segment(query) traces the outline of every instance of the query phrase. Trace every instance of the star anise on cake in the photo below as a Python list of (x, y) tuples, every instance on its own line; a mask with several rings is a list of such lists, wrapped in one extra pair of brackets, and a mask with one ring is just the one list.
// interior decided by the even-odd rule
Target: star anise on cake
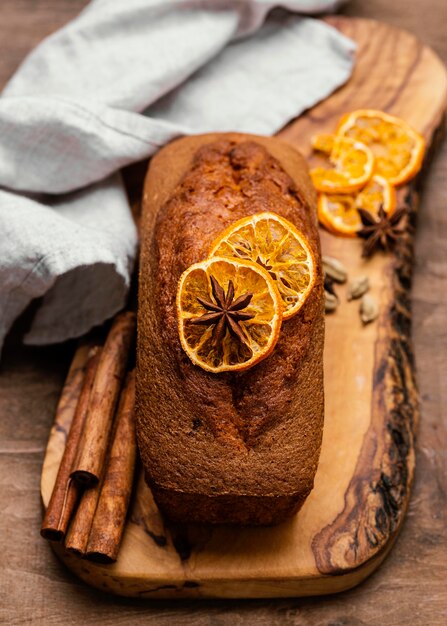
[(367, 210), (360, 208), (358, 210), (363, 226), (363, 228), (356, 234), (365, 240), (362, 253), (362, 257), (370, 257), (379, 247), (388, 252), (393, 246), (399, 237), (405, 233), (405, 229), (398, 228), (400, 222), (406, 212), (406, 208), (401, 208), (396, 211), (390, 216), (384, 211), (382, 205), (379, 209), (377, 218)]
[(216, 347), (221, 344), (225, 336), (227, 330), (242, 343), (247, 344), (246, 339), (239, 323), (254, 318), (254, 314), (243, 311), (249, 304), (254, 294), (248, 292), (240, 296), (234, 301), (234, 283), (230, 280), (228, 284), (227, 294), (213, 275), (210, 276), (212, 294), (214, 301), (209, 301), (197, 296), (198, 301), (208, 312), (199, 317), (190, 320), (190, 324), (210, 325), (214, 325), (212, 336), (212, 344)]

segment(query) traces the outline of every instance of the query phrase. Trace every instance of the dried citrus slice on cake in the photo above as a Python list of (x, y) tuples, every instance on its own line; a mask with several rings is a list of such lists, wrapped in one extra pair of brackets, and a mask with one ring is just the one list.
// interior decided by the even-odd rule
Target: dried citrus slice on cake
[(210, 250), (210, 256), (216, 256), (249, 260), (256, 263), (267, 271), (274, 281), (281, 296), (283, 307), (283, 318), (287, 319), (296, 314), (302, 306), (315, 283), (316, 268), (313, 254), (305, 237), (292, 223), (272, 212), (265, 212), (252, 215), (235, 222), (214, 241)]
[(370, 149), (363, 143), (349, 137), (343, 137), (327, 134), (321, 134), (313, 137), (312, 142), (314, 150), (326, 154), (332, 167), (326, 168), (322, 166), (313, 168), (310, 173), (312, 180), (317, 191), (332, 193), (348, 193), (360, 189), (372, 176), (374, 164), (374, 156)]
[(281, 298), (273, 280), (265, 269), (254, 263), (240, 260), (215, 257), (190, 266), (182, 275), (179, 282), (176, 301), (177, 307), (179, 336), (183, 348), (193, 363), (208, 371), (215, 373), (248, 369), (269, 355), (273, 349), (278, 339), (282, 320), (282, 309)]
[(420, 170), (425, 149), (425, 139), (404, 121), (381, 111), (364, 109), (355, 111), (346, 115), (340, 120), (337, 131), (337, 135), (351, 138), (368, 145), (375, 157), (375, 165), (374, 172), (385, 178), (394, 185), (399, 185), (408, 181)]
[(363, 226), (357, 209), (362, 208), (377, 216), (381, 205), (388, 216), (394, 212), (396, 205), (396, 193), (394, 188), (385, 178), (375, 175), (361, 191), (353, 194), (320, 194), (318, 200), (318, 217), (322, 225), (335, 234), (355, 238), (357, 231)]

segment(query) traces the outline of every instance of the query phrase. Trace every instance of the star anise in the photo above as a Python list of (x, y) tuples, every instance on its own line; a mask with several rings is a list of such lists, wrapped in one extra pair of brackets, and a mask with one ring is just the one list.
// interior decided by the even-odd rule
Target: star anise
[(376, 249), (380, 247), (386, 251), (390, 250), (397, 240), (406, 231), (398, 227), (399, 223), (406, 212), (406, 208), (401, 208), (396, 211), (389, 217), (381, 205), (378, 214), (378, 219), (367, 210), (360, 208), (358, 210), (363, 225), (362, 229), (358, 231), (357, 235), (365, 240), (362, 253), (363, 258), (371, 256)]
[(240, 296), (234, 301), (234, 286), (233, 281), (229, 280), (227, 294), (223, 289), (215, 277), (211, 275), (210, 277), (213, 297), (215, 302), (209, 301), (199, 297), (196, 298), (202, 306), (209, 312), (199, 317), (190, 320), (190, 324), (210, 325), (214, 325), (212, 336), (212, 344), (216, 347), (221, 344), (225, 336), (227, 330), (244, 344), (248, 343), (247, 342), (239, 323), (253, 318), (255, 315), (243, 311), (249, 304), (254, 294), (248, 292)]

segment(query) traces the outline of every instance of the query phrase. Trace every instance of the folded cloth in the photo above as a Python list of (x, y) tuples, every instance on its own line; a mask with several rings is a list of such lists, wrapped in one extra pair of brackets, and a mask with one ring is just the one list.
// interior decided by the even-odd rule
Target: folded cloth
[[(267, 0), (125, 0), (93, 0), (75, 20), (42, 42), (24, 62), (4, 90), (0, 102), (0, 346), (13, 321), (34, 298), (42, 298), (24, 342), (41, 345), (79, 336), (117, 312), (124, 305), (137, 247), (137, 234), (118, 170), (122, 167), (151, 155), (163, 144), (182, 134), (231, 130), (270, 134), (344, 83), (352, 72), (354, 44), (324, 22), (292, 15), (283, 9), (308, 14), (335, 9), (341, 3), (334, 0), (293, 0), (274, 2)], [(284, 8), (265, 16), (277, 4)]]

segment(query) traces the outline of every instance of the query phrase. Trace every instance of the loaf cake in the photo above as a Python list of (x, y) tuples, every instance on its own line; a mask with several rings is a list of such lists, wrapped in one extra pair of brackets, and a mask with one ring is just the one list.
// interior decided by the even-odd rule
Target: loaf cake
[[(176, 522), (216, 523), (250, 525), (269, 525), (279, 523), (299, 510), (312, 489), (321, 447), (324, 405), (323, 382), (324, 303), (315, 196), (304, 159), (293, 147), (277, 139), (233, 133), (183, 137), (164, 148), (153, 158), (145, 181), (142, 210), (137, 353), (137, 438), (147, 481), (162, 512)], [(271, 211), (293, 223), (306, 237), (317, 261), (315, 285), (298, 314), (283, 322), (280, 337), (273, 351), (265, 360), (242, 372), (210, 373), (193, 364), (183, 350), (179, 339), (176, 309), (176, 292), (180, 276), (188, 266), (206, 258), (211, 242), (228, 226), (239, 219), (263, 211)]]

